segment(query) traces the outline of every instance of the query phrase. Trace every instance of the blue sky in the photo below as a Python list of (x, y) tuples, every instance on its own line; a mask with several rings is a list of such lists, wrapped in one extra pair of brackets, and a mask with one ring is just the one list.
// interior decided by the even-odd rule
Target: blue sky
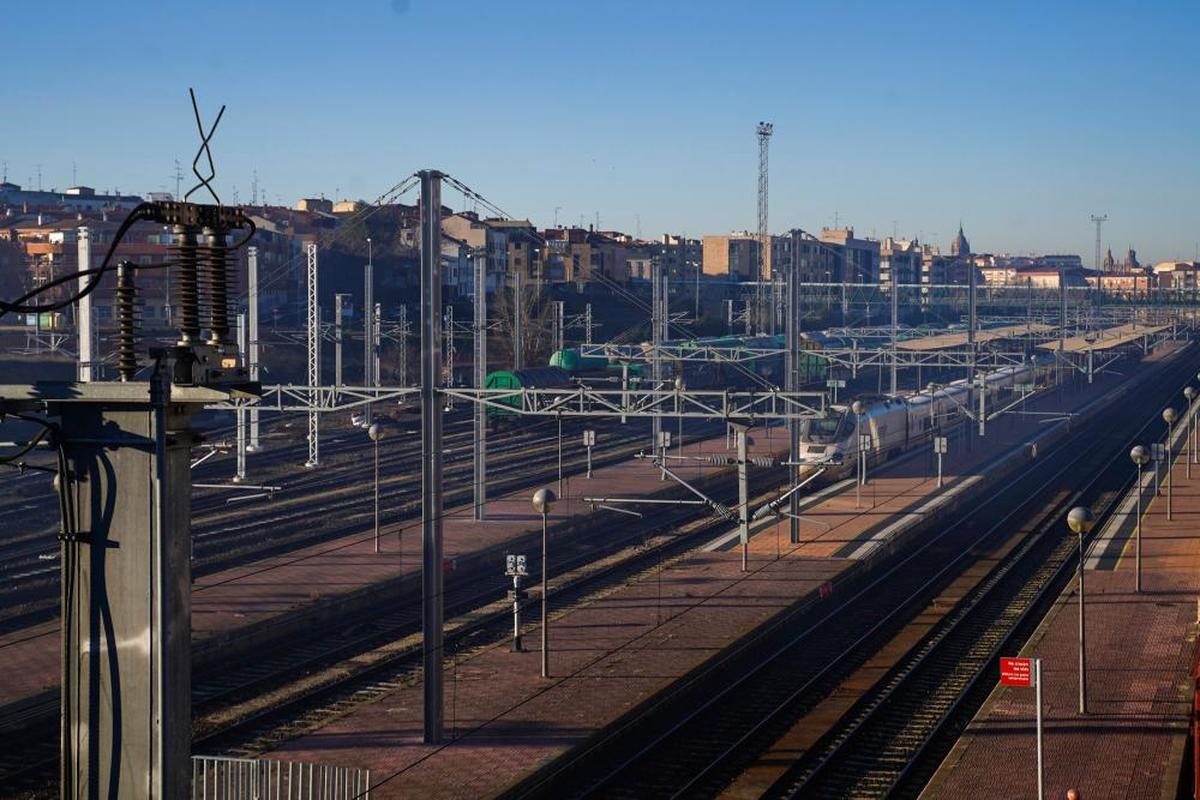
[(961, 218), (976, 251), (1093, 253), (1092, 213), (1108, 213), (1104, 242), (1120, 253), (1132, 242), (1144, 259), (1193, 258), (1200, 240), (1200, 67), (1193, 51), (1200, 32), (1200, 2), (758, 2), (345, 0), (341, 2), (16, 2), (5, 7), (6, 71), (0, 86), (0, 154), (11, 180), (25, 184), (42, 164), (43, 186), (66, 187), (75, 160), (80, 183), (137, 192), (174, 188), (173, 159), (189, 163), (197, 145), (186, 89), (194, 85), (207, 116), (223, 101), (229, 108), (213, 143), (220, 191), (249, 200), (252, 169), (272, 202), (317, 194), (371, 198), (417, 168), (433, 165), (455, 175), (509, 212), (545, 224), (583, 220), (650, 236), (666, 231), (696, 234), (756, 226), (757, 120), (771, 120), (771, 230), (851, 223), (863, 235), (918, 235), (946, 246)]

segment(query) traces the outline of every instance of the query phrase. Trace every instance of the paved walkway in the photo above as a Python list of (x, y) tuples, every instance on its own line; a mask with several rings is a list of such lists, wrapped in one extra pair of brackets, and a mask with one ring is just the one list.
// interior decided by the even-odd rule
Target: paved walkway
[[(268, 624), (279, 615), (401, 575), (418, 575), (421, 566), (420, 523), (419, 519), (383, 525), (381, 552), (374, 552), (374, 533), (370, 529), (207, 575), (194, 581), (192, 600), (192, 630), (194, 643), (257, 623)], [(447, 560), (463, 557), (540, 530), (540, 516), (533, 512), (530, 502), (532, 488), (495, 497), (488, 502), (488, 522), (474, 522), (472, 505), (448, 508), (444, 523), (444, 553)], [(53, 689), (59, 684), (59, 622), (55, 620), (0, 636), (0, 662), (4, 666), (0, 689), (0, 707)], [(659, 473), (648, 462), (632, 460), (596, 469), (591, 480), (580, 474), (566, 479), (563, 502), (556, 503), (549, 518), (552, 525), (591, 510), (577, 498), (590, 494), (641, 496), (673, 486), (659, 480)], [(750, 451), (757, 455), (786, 453), (786, 435), (778, 429), (757, 434)], [(672, 448), (672, 454), (703, 456), (713, 453), (729, 454), (724, 436)], [(728, 469), (693, 462), (679, 471), (689, 479)]]
[[(551, 679), (539, 677), (539, 627), (530, 627), (524, 635), (529, 651), (515, 654), (503, 643), (446, 662), (446, 726), (451, 742), (438, 748), (422, 744), (422, 687), (417, 681), (280, 747), (268, 757), (370, 768), (377, 787), (371, 797), (475, 798), (497, 794), (561, 754), (707, 660), (758, 625), (807, 596), (821, 597), (838, 574), (886, 543), (880, 532), (899, 533), (891, 523), (908, 513), (910, 527), (927, 515), (930, 499), (982, 485), (1000, 450), (1024, 453), (1022, 442), (1049, 429), (1042, 416), (1013, 416), (991, 425), (984, 445), (952, 448), (955, 455), (946, 463), (947, 487), (939, 492), (924, 455), (880, 467), (863, 492), (857, 510), (853, 480), (821, 491), (806, 505), (800, 545), (788, 544), (787, 522), (759, 526), (750, 544), (749, 572), (740, 572), (740, 550), (728, 536), (716, 537), (713, 546), (617, 587), (591, 602), (551, 617)], [(1040, 398), (1029, 410), (1072, 407), (1094, 400), (1118, 379), (1106, 376), (1087, 392)]]
[[(1185, 477), (1186, 437), (1177, 438), (1180, 449), (1172, 469), (1172, 520), (1166, 518), (1166, 496), (1154, 496), (1151, 475), (1147, 474), (1142, 536), (1143, 592), (1135, 593), (1133, 527), (1136, 515), (1133, 491), (1092, 549), (1085, 578), (1087, 642), (1088, 714), (1078, 713), (1078, 596), (1074, 584), (1064, 593), (1022, 654), (1043, 659), (1046, 798), (1062, 798), (1069, 787), (1077, 787), (1086, 800), (1175, 800), (1183, 759), (1192, 757), (1185, 747), (1192, 706), (1193, 680), (1189, 677), (1195, 645), (1200, 567), (1200, 467), (1193, 467), (1191, 481)], [(1034, 692), (1029, 689), (996, 688), (922, 796), (929, 799), (980, 796), (1003, 798), (1035, 797)]]

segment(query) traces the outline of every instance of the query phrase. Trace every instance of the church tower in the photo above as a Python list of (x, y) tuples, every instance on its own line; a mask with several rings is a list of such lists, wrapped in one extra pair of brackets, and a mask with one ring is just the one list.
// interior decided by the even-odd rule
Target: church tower
[(951, 256), (963, 257), (971, 254), (971, 249), (969, 243), (964, 234), (961, 222), (960, 223), (957, 235), (951, 246)]

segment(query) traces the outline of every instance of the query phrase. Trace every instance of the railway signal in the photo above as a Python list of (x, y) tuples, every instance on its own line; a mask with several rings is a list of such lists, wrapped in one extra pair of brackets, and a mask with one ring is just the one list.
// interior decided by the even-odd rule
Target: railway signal
[(596, 439), (595, 435), (595, 431), (591, 429), (583, 430), (583, 443), (587, 451), (586, 472), (586, 479), (592, 479), (592, 448), (594, 447)]
[(934, 437), (933, 444), (933, 449), (937, 459), (937, 488), (943, 487), (943, 457), (948, 451), (948, 437), (940, 435)]
[(522, 646), (520, 622), (520, 610), (522, 601), (527, 598), (527, 592), (521, 589), (521, 579), (528, 575), (527, 558), (524, 554), (507, 554), (506, 559), (506, 576), (512, 577), (513, 587), (509, 594), (512, 599), (513, 619), (513, 635), (512, 652), (522, 652)]
[(1036, 724), (1036, 761), (1038, 800), (1043, 800), (1044, 796), (1043, 724), (1042, 719), (1042, 697), (1041, 660), (1037, 658), (1022, 658), (1000, 657), (1000, 683), (1004, 686), (1035, 689)]
[[(657, 444), (660, 454), (660, 459), (664, 465), (671, 443), (671, 432), (668, 430), (659, 430)], [(665, 469), (661, 472), (660, 480), (666, 481), (666, 474)]]

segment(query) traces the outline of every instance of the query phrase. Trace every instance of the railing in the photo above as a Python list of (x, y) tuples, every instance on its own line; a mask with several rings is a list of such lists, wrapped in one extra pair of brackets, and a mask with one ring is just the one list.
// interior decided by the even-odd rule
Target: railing
[(192, 800), (348, 800), (354, 799), (370, 800), (370, 771), (358, 768), (295, 762), (207, 756), (192, 756)]

